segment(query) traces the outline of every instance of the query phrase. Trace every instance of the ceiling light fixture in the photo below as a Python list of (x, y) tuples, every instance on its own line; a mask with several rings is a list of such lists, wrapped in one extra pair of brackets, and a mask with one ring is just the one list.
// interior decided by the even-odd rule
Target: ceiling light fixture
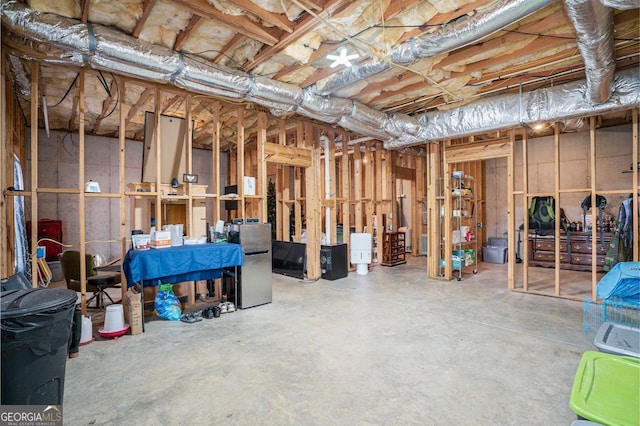
[(345, 47), (341, 47), (338, 49), (339, 55), (328, 54), (326, 58), (335, 61), (329, 67), (334, 68), (339, 65), (344, 65), (348, 67), (352, 66), (350, 60), (357, 59), (360, 55), (356, 53), (349, 55), (347, 55), (347, 50)]

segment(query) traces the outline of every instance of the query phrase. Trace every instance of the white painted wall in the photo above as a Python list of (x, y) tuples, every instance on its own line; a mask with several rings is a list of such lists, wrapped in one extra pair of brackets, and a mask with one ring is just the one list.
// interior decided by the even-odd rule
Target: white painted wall
[[(38, 187), (45, 188), (84, 189), (84, 183), (78, 181), (79, 155), (79, 135), (65, 132), (51, 131), (49, 139), (44, 130), (40, 130), (38, 152)], [(120, 202), (120, 198), (86, 198), (85, 209), (87, 252), (101, 255), (108, 261), (120, 256)], [(85, 181), (92, 180), (99, 183), (102, 193), (119, 193), (119, 140), (115, 138), (85, 136)], [(39, 194), (38, 199), (38, 219), (57, 219), (63, 222), (63, 243), (73, 245), (77, 250), (80, 239), (79, 228), (79, 196), (66, 194)], [(142, 142), (127, 140), (125, 147), (125, 182), (140, 182), (142, 177)], [(199, 184), (206, 184), (211, 181), (212, 168), (211, 151), (193, 149), (193, 172), (199, 175)], [(23, 163), (26, 190), (30, 190), (30, 130), (27, 128), (27, 159)], [(27, 220), (30, 220), (30, 201), (26, 198), (25, 203)], [(221, 161), (221, 175), (226, 176), (226, 161)], [(212, 217), (211, 200), (208, 204), (207, 217)], [(129, 218), (128, 201), (126, 207), (126, 218)], [(127, 224), (127, 235), (131, 232)]]
[[(632, 189), (632, 173), (621, 173), (629, 169), (632, 155), (632, 129), (631, 124), (596, 130), (596, 190)], [(589, 145), (589, 131), (560, 134), (560, 189), (569, 189), (590, 188), (594, 174), (590, 169)], [(484, 225), (487, 237), (506, 237), (507, 227), (507, 158), (486, 160), (485, 190), (486, 212)], [(553, 136), (530, 139), (528, 143), (529, 193), (548, 193), (553, 196), (555, 173)], [(583, 214), (580, 204), (589, 192), (560, 194), (560, 206), (572, 221), (582, 221)], [(522, 144), (517, 142), (515, 152), (515, 190), (522, 190), (523, 181), (522, 170)], [(606, 195), (607, 201), (605, 213), (617, 215), (620, 204), (627, 195)], [(516, 199), (516, 227), (523, 223), (522, 197)]]

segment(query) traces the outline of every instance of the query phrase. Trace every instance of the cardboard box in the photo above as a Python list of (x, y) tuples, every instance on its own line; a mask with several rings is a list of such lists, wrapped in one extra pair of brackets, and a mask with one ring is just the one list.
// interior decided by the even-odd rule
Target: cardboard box
[(151, 233), (151, 248), (164, 248), (171, 247), (171, 233), (168, 231), (156, 231)]
[(133, 335), (141, 334), (143, 327), (143, 321), (141, 301), (141, 295), (130, 290), (128, 290), (125, 299), (124, 308), (125, 314), (125, 318), (130, 327), (130, 334)]

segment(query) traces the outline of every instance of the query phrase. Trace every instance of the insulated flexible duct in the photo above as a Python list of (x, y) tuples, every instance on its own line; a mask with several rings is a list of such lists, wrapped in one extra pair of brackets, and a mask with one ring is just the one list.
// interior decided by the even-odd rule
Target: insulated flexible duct
[[(428, 124), (421, 136), (428, 140), (439, 140), (507, 129), (524, 125), (531, 125), (537, 122), (551, 122), (571, 119), (581, 116), (603, 114), (618, 110), (640, 107), (640, 76), (635, 68), (615, 75), (612, 95), (608, 101), (594, 106), (586, 99), (587, 85), (585, 81), (566, 84), (519, 94), (497, 96), (485, 99), (448, 111), (427, 113)], [(384, 143), (386, 149), (395, 149), (417, 143), (405, 138)]]
[(605, 102), (611, 94), (613, 78), (615, 71), (615, 56), (613, 30), (613, 10), (605, 6), (598, 0), (564, 0), (564, 5), (568, 16), (576, 30), (578, 47), (584, 60), (587, 85), (586, 97), (594, 104)]
[[(443, 26), (434, 33), (412, 38), (391, 50), (388, 56), (390, 62), (402, 65), (408, 65), (421, 59), (431, 57), (460, 48), (477, 41), (528, 16), (551, 3), (551, 0), (501, 0), (488, 8), (472, 16), (465, 17), (450, 25)], [(373, 60), (352, 67), (317, 85), (315, 89), (319, 94), (328, 95), (361, 80), (374, 76), (391, 68), (389, 63), (379, 60)]]

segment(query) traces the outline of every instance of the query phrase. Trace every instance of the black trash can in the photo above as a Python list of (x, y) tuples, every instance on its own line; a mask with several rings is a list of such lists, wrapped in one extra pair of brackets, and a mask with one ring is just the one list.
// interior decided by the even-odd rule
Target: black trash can
[(66, 361), (75, 303), (77, 299), (76, 292), (68, 289), (54, 289), (33, 288), (25, 290), (13, 290), (0, 292), (1, 352), (1, 405), (62, 405), (63, 397)]

